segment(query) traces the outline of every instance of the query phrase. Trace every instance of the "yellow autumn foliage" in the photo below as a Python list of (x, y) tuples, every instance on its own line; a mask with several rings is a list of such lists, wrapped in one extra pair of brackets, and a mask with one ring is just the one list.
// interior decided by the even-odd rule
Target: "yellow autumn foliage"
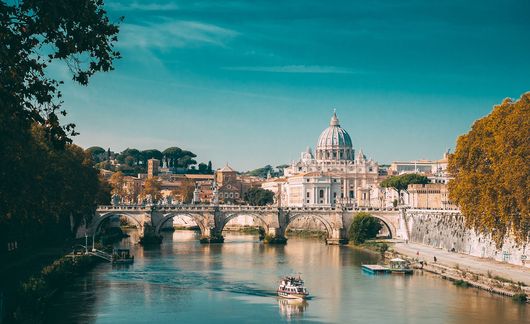
[(514, 234), (518, 242), (528, 241), (530, 228), (530, 93), (525, 94), (517, 101), (506, 99), (499, 105), (494, 107), (493, 111), (485, 117), (476, 121), (468, 133), (458, 138), (455, 153), (449, 157), (449, 170), (455, 179), (449, 182), (450, 199), (459, 206), (468, 226), (473, 228), (480, 233), (491, 234), (496, 243), (500, 246), (506, 234)]

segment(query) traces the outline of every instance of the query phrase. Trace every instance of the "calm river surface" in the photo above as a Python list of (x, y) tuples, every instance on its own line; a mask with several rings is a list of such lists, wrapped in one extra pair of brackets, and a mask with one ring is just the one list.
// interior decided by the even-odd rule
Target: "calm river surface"
[[(263, 323), (295, 321), (326, 323), (530, 323), (530, 307), (516, 304), (509, 299), (473, 289), (455, 287), (449, 282), (428, 274), (417, 273), (409, 277), (395, 275), (373, 276), (361, 272), (360, 264), (377, 262), (379, 256), (345, 246), (328, 246), (317, 240), (291, 238), (286, 246), (267, 246), (259, 242), (257, 236), (225, 233), (226, 243), (217, 245), (201, 245), (193, 231), (178, 231), (165, 234), (163, 243), (160, 247), (145, 249), (138, 245), (132, 246), (136, 263), (127, 267), (113, 267), (109, 264), (101, 264), (63, 293), (49, 310), (47, 317), (48, 323)], [(313, 298), (304, 303), (294, 303), (276, 298), (275, 292), (280, 276), (300, 272)], [(125, 240), (121, 244), (127, 246), (129, 241)]]

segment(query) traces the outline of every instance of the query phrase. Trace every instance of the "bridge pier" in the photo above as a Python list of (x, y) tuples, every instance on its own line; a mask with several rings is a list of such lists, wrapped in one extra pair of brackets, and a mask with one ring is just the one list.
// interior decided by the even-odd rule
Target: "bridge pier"
[(200, 239), (200, 243), (205, 244), (220, 243), (224, 243), (224, 238), (221, 232), (216, 228), (212, 228), (206, 227), (204, 230)]
[(140, 239), (139, 243), (142, 245), (158, 245), (162, 243), (162, 236), (157, 234), (156, 229), (156, 227), (152, 225), (150, 221), (146, 221), (140, 229), (141, 233)]
[(326, 244), (331, 245), (336, 245), (347, 244), (348, 240), (346, 236), (341, 229), (332, 229), (330, 235), (331, 236), (326, 239)]
[(287, 243), (287, 239), (284, 235), (284, 231), (280, 228), (276, 228), (270, 227), (264, 238), (263, 242), (266, 244), (285, 244)]

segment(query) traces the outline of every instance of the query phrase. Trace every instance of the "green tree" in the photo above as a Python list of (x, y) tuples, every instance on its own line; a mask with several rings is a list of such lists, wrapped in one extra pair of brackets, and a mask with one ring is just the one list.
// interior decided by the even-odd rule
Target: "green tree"
[(360, 212), (354, 218), (352, 224), (349, 229), (349, 239), (355, 244), (361, 244), (368, 240), (376, 237), (382, 226), (379, 220), (368, 213)]
[(113, 61), (121, 55), (112, 49), (117, 39), (118, 25), (110, 23), (103, 6), (103, 1), (88, 0), (70, 1), (49, 1), (28, 0), (24, 1), (0, 1), (0, 101), (2, 105), (2, 119), (22, 121), (27, 129), (34, 123), (45, 125), (46, 138), (59, 146), (71, 142), (69, 135), (75, 135), (74, 124), (60, 125), (59, 116), (66, 114), (61, 101), (62, 94), (59, 90), (60, 81), (49, 77), (46, 68), (50, 65), (60, 61), (65, 62), (73, 75), (73, 80), (83, 85), (87, 85), (90, 77), (98, 71), (108, 71), (113, 69)]
[(392, 188), (396, 190), (398, 194), (399, 199), (401, 200), (401, 192), (407, 189), (410, 184), (426, 184), (430, 182), (427, 177), (416, 173), (406, 174), (394, 176), (390, 176), (381, 182), (380, 186), (384, 188)]
[(455, 153), (449, 156), (449, 170), (454, 178), (449, 184), (450, 199), (457, 204), (465, 217), (467, 226), (472, 227), (478, 232), (492, 235), (498, 245), (502, 244), (503, 239), (509, 232), (513, 233), (519, 242), (528, 240), (530, 231), (530, 93), (526, 93), (517, 101), (506, 99), (487, 116), (474, 122), (469, 132), (458, 138)]
[(152, 158), (162, 161), (163, 155), (159, 150), (153, 149), (148, 149), (150, 150), (145, 150), (140, 152), (140, 154), (143, 165), (147, 165), (147, 161)]
[(249, 204), (255, 206), (264, 206), (270, 204), (272, 204), (274, 200), (274, 193), (271, 191), (260, 188), (251, 188), (246, 192), (244, 196), (244, 200)]
[(198, 166), (198, 172), (201, 174), (207, 174), (208, 168), (208, 166), (206, 164), (202, 163), (201, 162)]
[(210, 161), (208, 161), (207, 170), (207, 174), (212, 174), (213, 172), (212, 166), (212, 162)]
[(189, 166), (197, 164), (197, 161), (193, 159), (198, 156), (193, 153), (182, 149), (177, 147), (171, 147), (166, 149), (161, 153), (169, 159), (170, 159), (169, 167), (182, 168), (188, 168)]
[(284, 175), (284, 169), (289, 167), (289, 165), (287, 164), (283, 164), (281, 165), (276, 166), (277, 170), (278, 168), (278, 176), (280, 176), (280, 177)]
[(117, 25), (110, 23), (101, 1), (88, 0), (70, 1), (0, 1), (0, 106), (0, 193), (0, 245), (7, 239), (16, 239), (20, 246), (49, 244), (69, 238), (78, 225), (93, 213), (98, 186), (98, 177), (89, 156), (80, 148), (71, 144), (70, 136), (76, 135), (73, 124), (62, 125), (59, 117), (66, 114), (59, 89), (62, 81), (49, 76), (47, 66), (66, 63), (72, 74), (74, 81), (87, 86), (90, 76), (99, 71), (109, 71), (120, 54), (113, 50), (118, 30)]
[(99, 178), (99, 182), (96, 200), (97, 205), (110, 205), (111, 203), (111, 197), (112, 189), (113, 189), (110, 183), (100, 175)]
[(271, 165), (266, 165), (264, 167), (252, 170), (247, 172), (246, 174), (250, 176), (254, 176), (262, 178), (266, 178), (270, 172), (273, 177), (276, 173), (274, 169)]
[(94, 163), (98, 163), (104, 160), (105, 159), (104, 155), (106, 152), (103, 148), (96, 146), (92, 146), (85, 150), (92, 158), (92, 161), (93, 159)]
[(139, 163), (142, 159), (142, 155), (140, 151), (136, 149), (127, 148), (127, 149), (120, 153), (117, 157), (118, 162), (122, 164), (126, 164), (130, 166), (136, 165), (140, 164)]

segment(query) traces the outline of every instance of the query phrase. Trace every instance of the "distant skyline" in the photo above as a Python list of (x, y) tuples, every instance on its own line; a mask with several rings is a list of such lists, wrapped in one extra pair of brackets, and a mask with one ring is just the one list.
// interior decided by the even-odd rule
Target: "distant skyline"
[[(354, 149), (383, 164), (396, 160), (439, 159), (448, 148), (454, 148), (458, 136), (467, 132), (475, 120), (486, 115), (507, 96), (516, 99), (530, 88), (529, 2), (525, 0), (492, 1), (456, 1), (430, 2), (417, 0), (403, 1), (294, 1), (274, 3), (270, 1), (105, 1), (111, 18), (124, 17), (117, 47), (124, 57), (115, 64), (117, 70), (95, 76), (87, 88), (67, 83), (62, 88), (68, 116), (63, 122), (75, 122), (80, 133), (73, 142), (83, 147), (99, 146), (119, 152), (126, 148), (157, 149), (178, 146), (196, 153), (198, 162), (212, 161), (215, 167), (221, 167), (227, 162), (237, 170), (244, 171), (269, 164), (276, 166), (297, 159), (307, 146), (314, 148), (321, 131), (326, 128), (335, 107), (342, 126), (351, 134)], [(70, 78), (66, 66), (54, 65), (49, 71), (66, 80)]]

